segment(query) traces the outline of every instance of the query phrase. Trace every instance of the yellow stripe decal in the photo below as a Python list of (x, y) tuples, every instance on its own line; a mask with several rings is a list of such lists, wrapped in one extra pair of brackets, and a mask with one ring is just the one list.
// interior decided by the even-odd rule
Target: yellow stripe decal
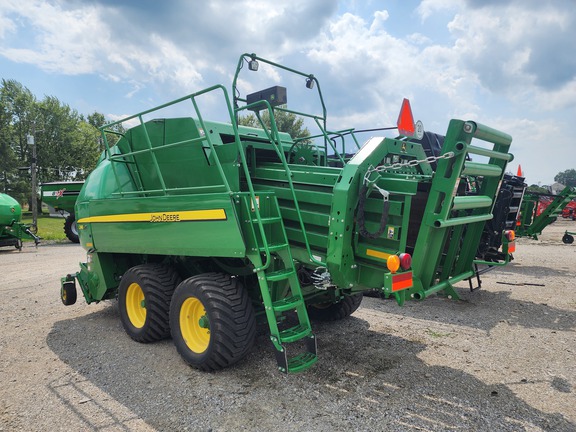
[(138, 213), (98, 216), (83, 218), (77, 221), (79, 223), (106, 223), (129, 222), (171, 222), (194, 221), (202, 221), (227, 220), (226, 214), (224, 209), (212, 209), (210, 210), (169, 211), (167, 212), (143, 213)]
[(366, 251), (366, 255), (381, 259), (386, 260), (391, 254), (370, 249), (367, 249)]

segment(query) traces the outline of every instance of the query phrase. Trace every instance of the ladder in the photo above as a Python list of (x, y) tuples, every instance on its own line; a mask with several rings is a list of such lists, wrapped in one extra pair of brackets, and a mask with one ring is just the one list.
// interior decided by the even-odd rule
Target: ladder
[[(259, 192), (254, 202), (249, 193), (243, 194), (244, 212), (248, 217), (243, 218), (248, 250), (247, 257), (254, 263), (270, 333), (270, 338), (276, 350), (276, 357), (279, 370), (285, 373), (294, 373), (306, 370), (317, 362), (317, 352), (316, 339), (313, 333), (298, 278), (276, 196), (270, 192)], [(297, 354), (288, 353), (294, 349), (288, 347), (298, 345)], [(264, 265), (262, 255), (269, 257), (268, 261), (269, 265)], [(259, 208), (259, 214), (255, 211), (255, 207)], [(259, 224), (263, 226), (263, 230), (259, 230)]]

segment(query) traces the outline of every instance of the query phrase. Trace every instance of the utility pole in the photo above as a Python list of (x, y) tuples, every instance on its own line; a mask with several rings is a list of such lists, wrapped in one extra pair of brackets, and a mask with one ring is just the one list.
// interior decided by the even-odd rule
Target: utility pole
[(36, 158), (37, 160), (36, 152), (36, 148), (34, 134), (34, 129), (33, 133), (27, 135), (27, 144), (32, 147), (31, 169), (32, 195), (31, 207), (32, 215), (33, 222), (32, 223), (34, 232), (37, 230), (37, 218), (38, 214), (37, 205), (37, 189), (36, 166)]

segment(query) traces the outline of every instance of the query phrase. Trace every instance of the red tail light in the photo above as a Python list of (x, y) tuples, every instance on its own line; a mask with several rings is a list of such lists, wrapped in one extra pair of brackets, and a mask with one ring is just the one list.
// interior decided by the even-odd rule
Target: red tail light
[(399, 255), (400, 261), (400, 267), (404, 270), (408, 270), (411, 266), (412, 262), (412, 258), (410, 254), (406, 253), (402, 253)]

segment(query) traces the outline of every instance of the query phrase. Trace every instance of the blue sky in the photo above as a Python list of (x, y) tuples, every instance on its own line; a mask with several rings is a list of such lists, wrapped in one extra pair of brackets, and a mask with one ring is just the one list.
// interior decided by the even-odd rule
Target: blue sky
[[(248, 51), (318, 77), (328, 106), (329, 127), (333, 129), (386, 127), (394, 125), (402, 99), (409, 97), (415, 117), (423, 121), (426, 130), (444, 134), (451, 118), (474, 120), (509, 133), (513, 138), (511, 172), (520, 164), (529, 183), (551, 184), (556, 173), (576, 167), (574, 128), (576, 121), (576, 6), (573, 0), (387, 0), (373, 1), (291, 0), (163, 0), (65, 0), (3, 0), (0, 10), (0, 78), (18, 80), (40, 99), (45, 95), (54, 96), (85, 115), (97, 111), (112, 119), (130, 115), (218, 83), (229, 88), (239, 55)], [(283, 85), (282, 76), (263, 70), (257, 83), (241, 82), (247, 94), (259, 85)], [(301, 87), (295, 90), (287, 85), (289, 108), (305, 96)], [(221, 106), (208, 104), (206, 117), (217, 116)]]

